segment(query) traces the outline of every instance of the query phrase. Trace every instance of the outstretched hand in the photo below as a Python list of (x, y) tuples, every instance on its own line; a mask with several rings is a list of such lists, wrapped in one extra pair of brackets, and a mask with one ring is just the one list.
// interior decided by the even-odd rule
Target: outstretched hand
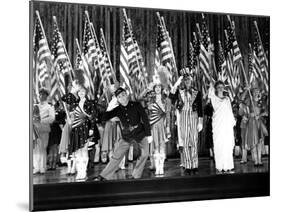
[(119, 105), (116, 97), (114, 95), (108, 105), (107, 110), (107, 111), (111, 111), (112, 110)]

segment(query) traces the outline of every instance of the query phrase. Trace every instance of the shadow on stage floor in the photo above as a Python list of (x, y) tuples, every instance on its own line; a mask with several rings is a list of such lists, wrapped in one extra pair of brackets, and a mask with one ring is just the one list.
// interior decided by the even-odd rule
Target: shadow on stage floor
[[(197, 174), (191, 176), (185, 173), (183, 169), (179, 166), (180, 164), (179, 159), (168, 159), (165, 163), (165, 174), (161, 178), (170, 177), (184, 177), (182, 176), (190, 177), (203, 176), (216, 175), (215, 165), (214, 161), (207, 158), (199, 158), (199, 170)], [(43, 175), (33, 175), (33, 183), (36, 184), (62, 183), (72, 182), (76, 182), (75, 176), (68, 176), (66, 172), (68, 168), (64, 167), (60, 167), (53, 171), (48, 171)], [(254, 163), (250, 161), (246, 164), (240, 164), (240, 159), (235, 159), (235, 168), (232, 174), (239, 173), (251, 173), (268, 172), (269, 167), (268, 166), (268, 159), (263, 157), (263, 161), (264, 167), (254, 167)], [(126, 170), (121, 170), (121, 169), (117, 171), (115, 176), (115, 180), (123, 180), (128, 179), (132, 172), (135, 162), (129, 162), (126, 166)], [(155, 176), (154, 171), (150, 171), (149, 168), (150, 163), (151, 162), (147, 161), (143, 174), (143, 179), (155, 178), (159, 178), (159, 176)], [(107, 164), (95, 164), (95, 166), (88, 170), (88, 175), (92, 175), (97, 176), (103, 169)]]

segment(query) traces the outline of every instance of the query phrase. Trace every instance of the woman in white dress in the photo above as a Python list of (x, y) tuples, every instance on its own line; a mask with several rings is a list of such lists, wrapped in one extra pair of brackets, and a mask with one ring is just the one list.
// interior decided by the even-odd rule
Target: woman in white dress
[(234, 139), (234, 133), (233, 128), (236, 122), (233, 113), (229, 97), (224, 96), (224, 83), (221, 81), (217, 81), (214, 86), (211, 84), (208, 95), (211, 100), (212, 105), (214, 109), (212, 120), (213, 135), (214, 151), (215, 164), (216, 168), (219, 172), (224, 172), (224, 171), (228, 172), (234, 169), (233, 153), (233, 149), (235, 144)]

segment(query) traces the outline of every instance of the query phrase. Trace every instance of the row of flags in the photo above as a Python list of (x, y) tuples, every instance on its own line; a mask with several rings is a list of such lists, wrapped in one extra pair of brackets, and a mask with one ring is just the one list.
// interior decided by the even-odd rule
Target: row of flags
[[(39, 12), (36, 10), (36, 16), (33, 39), (34, 55), (33, 61), (34, 73), (33, 83), (34, 93), (34, 102), (38, 101), (38, 92), (41, 87), (47, 88), (50, 92), (51, 102), (59, 101), (61, 96), (70, 91), (71, 84), (75, 80), (88, 89), (90, 98), (97, 99), (103, 98), (106, 102), (110, 102), (110, 96), (107, 92), (108, 88), (113, 85), (119, 84), (124, 87), (130, 92), (133, 99), (137, 100), (141, 98), (149, 83), (148, 74), (142, 54), (141, 49), (134, 34), (131, 19), (127, 17), (126, 10), (123, 8), (123, 16), (120, 58), (120, 83), (117, 79), (116, 72), (113, 68), (111, 60), (106, 43), (105, 37), (102, 29), (100, 29), (100, 39), (98, 39), (95, 29), (86, 10), (84, 14), (84, 28), (82, 46), (75, 38), (75, 58), (74, 65), (72, 66), (55, 16), (53, 19), (53, 31), (51, 41), (51, 45), (49, 46), (40, 17)], [(193, 38), (189, 45), (188, 67), (194, 78), (194, 84), (205, 96), (207, 92), (207, 85), (211, 82), (218, 80), (224, 81), (230, 97), (233, 100), (239, 93), (241, 87), (251, 83), (256, 80), (261, 81), (266, 91), (268, 91), (269, 66), (267, 56), (262, 43), (257, 24), (255, 21), (255, 37), (253, 48), (249, 43), (249, 51), (247, 73), (245, 70), (242, 54), (240, 50), (235, 31), (235, 23), (227, 15), (228, 25), (224, 31), (225, 35), (224, 49), (222, 42), (218, 41), (217, 57), (218, 66), (216, 66), (214, 50), (205, 16), (202, 13), (202, 20), (201, 27), (198, 22), (196, 25), (197, 32), (193, 32)], [(157, 12), (157, 34), (155, 52), (154, 67), (152, 75), (155, 77), (160, 66), (164, 66), (168, 70), (170, 87), (174, 84), (178, 78), (179, 73), (170, 36), (163, 17)]]

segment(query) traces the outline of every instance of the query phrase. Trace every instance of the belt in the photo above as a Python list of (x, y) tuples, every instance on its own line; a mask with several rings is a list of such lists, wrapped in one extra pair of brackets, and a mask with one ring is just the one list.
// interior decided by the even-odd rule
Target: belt
[(127, 127), (128, 126), (124, 127), (123, 126), (123, 131), (125, 129), (130, 131), (130, 132), (139, 127), (139, 125), (130, 126), (132, 125), (129, 126)]

